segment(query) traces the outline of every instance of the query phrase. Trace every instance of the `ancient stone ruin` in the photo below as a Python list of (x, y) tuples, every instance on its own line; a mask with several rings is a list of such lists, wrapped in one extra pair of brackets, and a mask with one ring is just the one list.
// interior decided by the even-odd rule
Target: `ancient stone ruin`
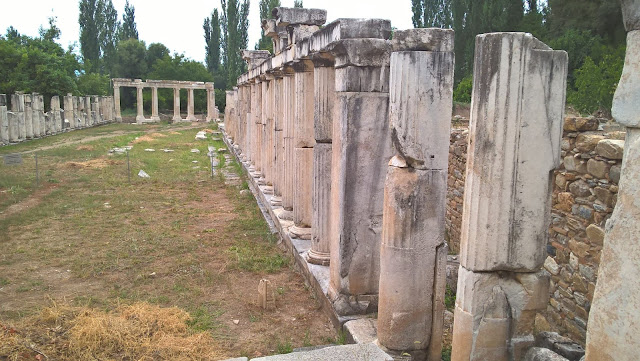
[[(592, 118), (564, 118), (568, 54), (554, 50), (527, 33), (491, 33), (477, 36), (470, 129), (451, 128), (454, 59), (452, 30), (416, 29), (392, 32), (389, 21), (376, 19), (340, 19), (325, 26), (326, 11), (315, 9), (277, 8), (261, 25), (274, 44), (274, 56), (264, 51), (243, 51), (249, 70), (227, 94), (225, 117), (226, 141), (250, 175), (250, 185), (337, 327), (344, 327), (354, 342), (375, 342), (388, 353), (420, 360), (441, 360), (445, 285), (450, 272), (447, 263), (448, 246), (460, 251), (453, 336), (452, 360), (579, 360), (586, 335), (587, 360), (633, 360), (640, 303), (632, 275), (640, 271), (639, 248), (631, 241), (638, 232), (638, 217), (634, 199), (634, 129), (638, 124), (638, 34), (638, 0), (625, 0), (623, 4), (629, 37), (625, 71), (614, 102), (614, 118), (628, 129), (627, 142), (608, 133), (597, 135), (600, 124)], [(539, 332), (549, 318), (578, 342)], [(598, 283), (595, 287), (598, 246), (586, 242), (604, 238)], [(604, 232), (603, 225), (615, 205), (613, 215)]]
[(112, 96), (83, 96), (79, 97), (69, 94), (63, 97), (63, 109), (60, 105), (60, 96), (53, 96), (51, 99), (49, 112), (45, 112), (44, 96), (36, 93), (31, 94), (17, 93), (9, 95), (10, 99), (4, 94), (0, 94), (0, 144), (5, 145), (43, 137), (67, 131), (109, 123), (115, 121), (114, 100)]
[[(206, 121), (211, 121), (218, 118), (218, 111), (215, 105), (214, 83), (182, 81), (156, 80), (147, 80), (143, 82), (141, 79), (134, 79), (114, 78), (112, 80), (114, 91), (114, 95), (116, 119), (120, 123), (122, 120), (120, 102), (120, 87), (127, 87), (136, 88), (136, 111), (137, 109), (136, 122), (140, 124), (147, 122), (155, 122), (160, 121), (158, 109), (158, 88), (164, 88), (173, 89), (174, 93), (174, 115), (171, 121), (176, 122), (186, 121), (191, 122), (197, 120), (194, 113), (194, 91), (199, 89), (206, 90), (207, 94), (207, 112)], [(152, 109), (151, 118), (148, 119), (144, 117), (143, 88), (151, 88), (152, 92)], [(183, 119), (180, 113), (180, 89), (188, 89), (188, 95), (187, 118)]]

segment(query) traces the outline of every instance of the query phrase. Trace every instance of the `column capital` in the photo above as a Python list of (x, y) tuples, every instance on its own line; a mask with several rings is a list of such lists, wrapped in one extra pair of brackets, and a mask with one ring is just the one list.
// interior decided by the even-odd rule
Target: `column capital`
[(335, 58), (335, 64), (336, 68), (349, 66), (364, 67), (384, 67), (389, 65), (389, 56), (392, 48), (390, 41), (382, 39), (370, 39), (346, 39), (331, 43), (326, 50), (332, 54)]
[(325, 52), (317, 52), (319, 53), (314, 53), (310, 55), (310, 59), (315, 67), (317, 68), (322, 67), (334, 67), (335, 65), (335, 58), (331, 53)]
[(443, 52), (454, 52), (454, 31), (451, 29), (429, 28), (416, 28), (400, 31), (396, 31), (391, 42), (393, 52), (404, 51), (420, 51)]
[(291, 66), (296, 73), (301, 72), (309, 72), (313, 71), (314, 67), (314, 66), (313, 62), (309, 59), (302, 59), (298, 60), (294, 60), (291, 65)]

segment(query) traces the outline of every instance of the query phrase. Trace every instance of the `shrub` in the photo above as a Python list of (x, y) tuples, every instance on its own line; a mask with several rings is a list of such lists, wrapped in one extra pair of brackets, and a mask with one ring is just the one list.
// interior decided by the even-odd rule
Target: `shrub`
[(466, 103), (470, 103), (471, 99), (473, 83), (473, 79), (472, 75), (468, 75), (460, 81), (454, 90), (453, 99), (457, 102)]

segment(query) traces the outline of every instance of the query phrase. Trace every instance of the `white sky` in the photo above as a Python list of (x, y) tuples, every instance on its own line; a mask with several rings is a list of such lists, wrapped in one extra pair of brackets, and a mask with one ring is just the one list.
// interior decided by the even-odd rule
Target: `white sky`
[[(155, 0), (129, 0), (135, 8), (136, 21), (140, 39), (148, 43), (161, 42), (173, 52), (182, 53), (187, 57), (199, 61), (204, 61), (204, 42), (202, 25), (205, 17), (209, 16), (215, 7), (220, 8), (220, 0), (183, 0), (167, 2)], [(79, 44), (78, 0), (0, 0), (0, 32), (3, 36), (9, 26), (13, 26), (22, 34), (37, 37), (39, 26), (48, 27), (47, 18), (53, 15), (57, 17), (57, 24), (61, 31), (60, 44), (66, 49), (69, 44)], [(411, 0), (399, 0), (392, 2), (377, 0), (304, 0), (304, 7), (327, 9), (328, 23), (338, 18), (381, 18), (391, 20), (391, 25), (399, 29), (407, 29), (412, 27), (411, 18)], [(249, 48), (252, 50), (260, 35), (259, 0), (251, 0), (250, 7)], [(125, 0), (112, 0), (121, 21)], [(282, 6), (293, 6), (293, 0), (281, 0)], [(79, 53), (79, 45), (75, 48)]]

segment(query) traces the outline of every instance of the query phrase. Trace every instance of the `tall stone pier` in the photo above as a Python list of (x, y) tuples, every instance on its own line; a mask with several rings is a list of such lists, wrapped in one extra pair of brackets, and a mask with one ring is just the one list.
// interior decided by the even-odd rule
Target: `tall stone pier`
[(330, 53), (335, 56), (336, 98), (335, 110), (336, 122), (333, 129), (332, 164), (332, 224), (329, 296), (338, 315), (350, 315), (376, 311), (380, 266), (380, 249), (383, 209), (383, 191), (387, 164), (392, 156), (391, 133), (388, 123), (388, 100), (390, 43), (386, 40), (390, 32), (390, 23), (385, 20), (371, 26), (377, 26), (376, 31), (388, 34), (379, 38), (357, 39), (344, 39), (329, 44)]
[(534, 344), (534, 314), (546, 309), (548, 303), (549, 275), (541, 269), (546, 256), (547, 231), (550, 221), (552, 170), (560, 165), (562, 128), (567, 72), (567, 54), (563, 51), (554, 51), (530, 35), (523, 33), (494, 33), (479, 35), (476, 39), (473, 92), (463, 214), (460, 263), (454, 325), (452, 361), (516, 361), (522, 359), (527, 349)]
[(9, 144), (9, 124), (7, 110), (7, 99), (5, 94), (0, 94), (0, 144), (5, 144), (3, 145)]
[(587, 331), (586, 354), (586, 361), (601, 361), (634, 360), (638, 359), (640, 316), (640, 300), (638, 274), (640, 274), (640, 206), (638, 202), (640, 195), (640, 182), (638, 178), (640, 171), (640, 107), (638, 103), (640, 99), (640, 0), (622, 0), (622, 7), (625, 26), (628, 31), (626, 57), (621, 79), (616, 90), (613, 101), (612, 114), (615, 120), (626, 127), (626, 137), (617, 202), (611, 218), (606, 223), (605, 236), (596, 286), (590, 311)]
[[(449, 143), (453, 97), (454, 56), (453, 49), (453, 31), (440, 29), (413, 29), (394, 33), (394, 40), (405, 45), (415, 44), (418, 50), (395, 51), (391, 54), (389, 115), (395, 155), (389, 163), (384, 191), (384, 209), (382, 225), (382, 244), (380, 252), (380, 279), (378, 319), (378, 338), (380, 344), (391, 350), (409, 352), (415, 360), (440, 361), (441, 357), (447, 253), (445, 238), (445, 222)], [(422, 39), (433, 39), (423, 43)]]

